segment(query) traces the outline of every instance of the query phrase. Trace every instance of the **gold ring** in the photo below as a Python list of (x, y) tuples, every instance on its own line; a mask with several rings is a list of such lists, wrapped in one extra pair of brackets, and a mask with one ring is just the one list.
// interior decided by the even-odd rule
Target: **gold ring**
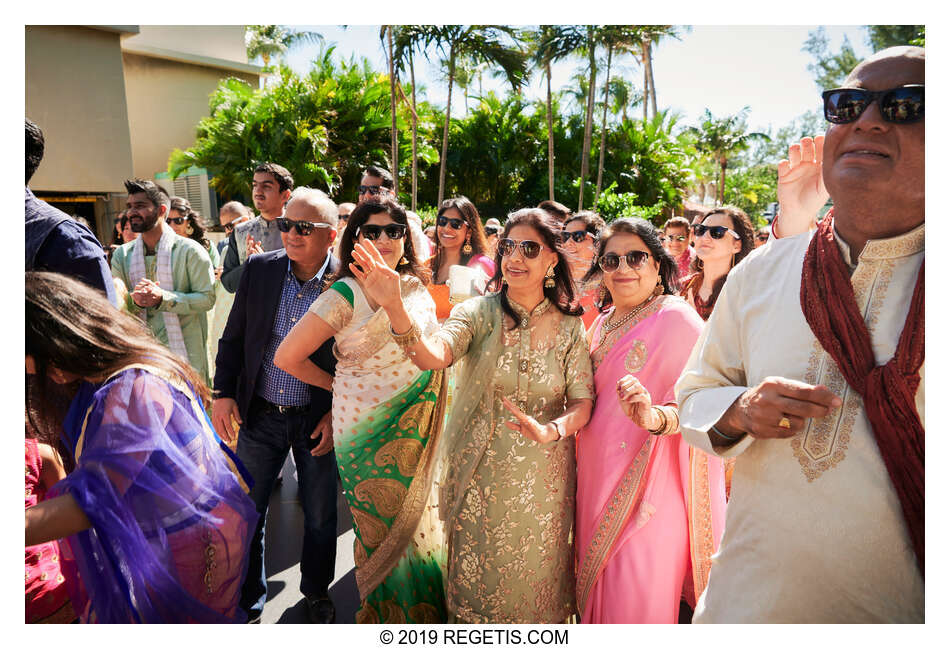
[(789, 419), (788, 418), (783, 416), (778, 425), (778, 426), (786, 429), (790, 429), (791, 428), (791, 424)]

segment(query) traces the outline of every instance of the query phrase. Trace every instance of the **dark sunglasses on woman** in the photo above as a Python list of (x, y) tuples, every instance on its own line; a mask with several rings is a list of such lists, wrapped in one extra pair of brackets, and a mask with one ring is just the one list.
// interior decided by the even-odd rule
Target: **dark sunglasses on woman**
[(529, 240), (523, 240), (519, 242), (509, 238), (499, 240), (497, 249), (502, 257), (507, 257), (513, 254), (516, 247), (520, 248), (523, 256), (527, 259), (534, 259), (541, 253), (541, 244), (535, 241)]
[(499, 230), (499, 228), (495, 226), (485, 226), (484, 229), (486, 236), (492, 236), (498, 234)]
[(455, 230), (459, 230), (465, 223), (464, 219), (454, 218), (450, 218), (443, 216), (437, 216), (437, 225), (440, 227), (444, 227), (449, 224)]
[(703, 224), (695, 224), (692, 226), (694, 235), (698, 238), (700, 238), (708, 231), (711, 237), (717, 240), (722, 239), (727, 232), (737, 239), (742, 238), (733, 230), (723, 226), (707, 226)]
[(571, 238), (576, 243), (581, 243), (589, 236), (593, 239), (593, 235), (585, 230), (575, 231), (571, 232), (567, 231), (562, 231), (560, 234), (562, 242), (566, 244)]
[(881, 116), (885, 121), (898, 124), (916, 122), (924, 117), (924, 84), (912, 84), (880, 91), (872, 91), (861, 88), (840, 88), (827, 90), (822, 93), (825, 119), (832, 124), (844, 124), (856, 121), (873, 101), (877, 101)]
[(625, 260), (626, 265), (630, 268), (636, 270), (642, 268), (647, 259), (650, 257), (650, 253), (642, 250), (633, 250), (626, 253), (622, 256), (615, 253), (608, 253), (601, 256), (598, 260), (598, 264), (603, 271), (607, 273), (613, 273), (619, 269), (621, 258)]
[(309, 236), (315, 229), (319, 228), (323, 229), (333, 227), (325, 223), (315, 223), (307, 221), (294, 221), (284, 217), (279, 217), (275, 220), (279, 231), (285, 233), (290, 232), (292, 228), (295, 228), (298, 235), (305, 236)]
[(167, 222), (178, 225), (180, 225), (186, 222), (187, 221), (187, 217), (169, 217), (171, 218), (167, 218)]
[(767, 233), (761, 233), (756, 235), (756, 239), (761, 242), (767, 242), (769, 238), (769, 234)]
[(358, 232), (366, 239), (372, 241), (378, 240), (381, 235), (384, 231), (388, 239), (393, 240), (402, 239), (406, 233), (407, 226), (399, 223), (392, 223), (384, 226), (369, 224), (361, 225)]

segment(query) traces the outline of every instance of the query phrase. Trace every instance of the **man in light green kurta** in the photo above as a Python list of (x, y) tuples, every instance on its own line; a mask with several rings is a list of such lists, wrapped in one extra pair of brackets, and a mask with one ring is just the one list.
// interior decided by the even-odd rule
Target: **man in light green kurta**
[[(209, 365), (207, 351), (208, 322), (207, 313), (215, 304), (214, 281), (214, 269), (207, 251), (196, 241), (176, 235), (164, 222), (169, 199), (153, 182), (145, 180), (126, 181), (129, 194), (127, 211), (133, 231), (141, 232), (140, 239), (120, 246), (113, 253), (111, 265), (113, 275), (124, 282), (129, 292), (125, 306), (132, 315), (144, 317), (150, 329), (160, 342), (175, 350), (176, 345), (170, 342), (166, 314), (175, 314), (190, 364), (207, 383), (209, 379)], [(160, 281), (159, 256), (159, 241), (169, 253), (169, 262), (172, 281), (170, 287)], [(144, 246), (144, 276), (139, 280), (134, 269), (134, 253), (136, 244)]]

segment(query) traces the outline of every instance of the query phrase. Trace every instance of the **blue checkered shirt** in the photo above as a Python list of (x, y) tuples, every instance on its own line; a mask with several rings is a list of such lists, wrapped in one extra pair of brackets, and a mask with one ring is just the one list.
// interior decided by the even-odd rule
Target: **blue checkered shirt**
[(290, 330), (304, 315), (320, 293), (320, 283), (329, 263), (329, 253), (325, 263), (314, 277), (304, 283), (298, 280), (292, 271), (290, 258), (288, 261), (287, 271), (276, 316), (271, 333), (268, 338), (256, 391), (257, 395), (274, 404), (285, 406), (302, 406), (310, 403), (310, 386), (273, 365), (273, 360), (278, 347)]

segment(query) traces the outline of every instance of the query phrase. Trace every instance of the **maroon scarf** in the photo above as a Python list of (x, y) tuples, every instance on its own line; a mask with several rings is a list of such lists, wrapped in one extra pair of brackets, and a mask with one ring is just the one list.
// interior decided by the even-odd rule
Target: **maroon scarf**
[(847, 266), (836, 243), (832, 229), (832, 216), (830, 212), (820, 225), (805, 254), (801, 288), (801, 306), (806, 319), (821, 345), (835, 361), (849, 385), (861, 395), (878, 447), (898, 496), (922, 577), (924, 573), (924, 429), (915, 406), (915, 396), (920, 380), (919, 371), (924, 359), (924, 265), (920, 267), (910, 307), (894, 356), (884, 365), (876, 367), (869, 333), (857, 305)]

